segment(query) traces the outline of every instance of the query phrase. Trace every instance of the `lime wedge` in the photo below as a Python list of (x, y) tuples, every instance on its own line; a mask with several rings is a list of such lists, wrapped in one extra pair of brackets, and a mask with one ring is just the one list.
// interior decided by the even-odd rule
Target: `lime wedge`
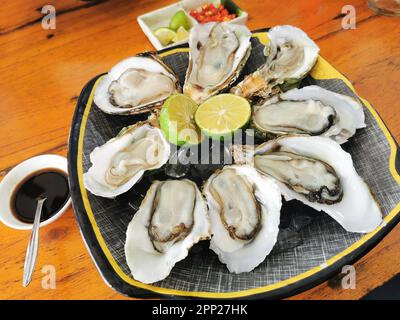
[(175, 31), (176, 31), (181, 27), (186, 28), (184, 29), (189, 30), (191, 27), (191, 23), (189, 19), (184, 10), (178, 10), (171, 19), (170, 21), (169, 28)]
[(154, 31), (154, 34), (158, 39), (163, 46), (165, 46), (171, 43), (172, 41), (176, 36), (176, 32), (170, 29), (165, 27), (161, 27)]
[(161, 128), (166, 136), (168, 141), (179, 146), (186, 144), (194, 145), (201, 142), (201, 136), (200, 132), (196, 126), (194, 120), (194, 115), (198, 106), (192, 99), (182, 94), (176, 94), (170, 96), (165, 102), (162, 108), (159, 119)]
[(189, 32), (183, 27), (179, 27), (176, 33), (176, 37), (173, 39), (171, 40), (175, 43), (180, 41), (187, 40), (189, 36)]
[(219, 139), (230, 135), (247, 124), (251, 115), (251, 108), (249, 102), (244, 98), (231, 94), (221, 94), (207, 100), (202, 104), (198, 108), (195, 115), (195, 121), (199, 128), (209, 137)]

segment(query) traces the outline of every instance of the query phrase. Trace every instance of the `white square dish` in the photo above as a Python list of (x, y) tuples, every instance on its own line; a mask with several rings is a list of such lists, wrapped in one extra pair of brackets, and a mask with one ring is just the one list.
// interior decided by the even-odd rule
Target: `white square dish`
[[(164, 46), (163, 46), (154, 34), (153, 32), (160, 27), (168, 27), (170, 20), (175, 13), (180, 10), (184, 10), (191, 22), (193, 26), (199, 24), (194, 18), (190, 16), (189, 12), (200, 7), (204, 4), (212, 2), (216, 6), (220, 4), (221, 0), (214, 1), (206, 0), (184, 0), (142, 15), (137, 18), (138, 23), (150, 41), (157, 50), (160, 50), (188, 42), (185, 40)], [(246, 24), (248, 17), (248, 13), (236, 6), (235, 2), (227, 0), (221, 2), (228, 2), (232, 5), (237, 7), (238, 16), (237, 18), (229, 21), (229, 23)]]

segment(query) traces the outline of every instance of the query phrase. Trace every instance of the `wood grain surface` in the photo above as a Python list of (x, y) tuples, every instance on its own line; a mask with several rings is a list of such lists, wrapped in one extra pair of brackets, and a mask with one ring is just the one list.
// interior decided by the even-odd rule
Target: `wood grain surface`
[[(56, 1), (40, 0), (2, 1), (0, 20), (0, 179), (15, 165), (32, 156), (48, 153), (67, 155), (67, 142), (70, 125), (77, 99), (84, 84), (94, 76), (105, 71), (125, 57), (153, 48), (136, 22), (136, 16), (174, 2), (174, 0), (151, 1), (147, 0), (115, 0), (93, 1), (61, 0)], [(252, 1), (236, 0), (249, 14), (248, 28), (254, 29), (281, 24), (293, 24), (305, 30), (320, 46), (322, 55), (353, 82), (358, 93), (373, 104), (397, 140), (400, 139), (399, 93), (400, 83), (400, 19), (378, 16), (367, 7), (366, 0), (327, 1), (317, 0), (300, 1), (296, 0), (278, 1)], [(32, 283), (28, 288), (22, 288), (21, 282), (23, 263), (29, 232), (13, 230), (0, 224), (0, 299), (120, 299), (124, 297), (110, 289), (103, 281), (85, 248), (71, 209), (56, 222), (41, 229), (39, 255)], [(355, 265), (357, 273), (357, 289), (343, 290), (337, 277), (292, 299), (358, 299), (399, 272), (400, 226), (396, 226), (383, 241)], [(40, 9), (46, 4), (52, 4), (57, 10), (56, 30), (44, 30), (41, 25), (42, 14)], [(356, 30), (343, 30), (341, 8), (346, 4), (351, 4), (356, 8), (357, 20)], [(57, 273), (56, 289), (43, 289), (41, 283), (43, 275), (40, 270), (46, 265), (54, 265)]]

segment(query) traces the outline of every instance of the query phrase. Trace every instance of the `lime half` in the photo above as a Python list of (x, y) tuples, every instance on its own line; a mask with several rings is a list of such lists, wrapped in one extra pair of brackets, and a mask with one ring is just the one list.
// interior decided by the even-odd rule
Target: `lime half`
[(251, 108), (249, 102), (244, 98), (231, 94), (221, 94), (207, 100), (202, 104), (198, 108), (195, 115), (195, 120), (199, 128), (208, 136), (219, 139), (230, 135), (247, 124), (251, 115)]
[(192, 99), (182, 94), (176, 94), (169, 97), (165, 102), (162, 108), (159, 120), (161, 128), (166, 136), (168, 141), (179, 146), (186, 144), (194, 145), (201, 142), (201, 136), (200, 132), (196, 126), (194, 119), (194, 116), (198, 106)]
[(158, 39), (163, 46), (165, 46), (171, 43), (173, 39), (177, 36), (176, 32), (170, 29), (165, 27), (161, 27), (154, 31), (154, 34)]
[(178, 10), (171, 19), (170, 21), (169, 28), (175, 31), (176, 31), (181, 27), (186, 28), (184, 29), (189, 30), (191, 27), (191, 23), (189, 19), (184, 10)]

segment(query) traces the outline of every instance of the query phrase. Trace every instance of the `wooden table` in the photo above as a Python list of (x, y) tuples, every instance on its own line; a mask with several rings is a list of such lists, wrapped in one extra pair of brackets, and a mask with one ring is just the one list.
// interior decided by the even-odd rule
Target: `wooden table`
[[(116, 0), (87, 2), (72, 0), (49, 1), (45, 0), (15, 0), (3, 2), (0, 20), (0, 177), (4, 176), (12, 167), (27, 158), (44, 153), (54, 153), (66, 156), (68, 133), (77, 98), (83, 85), (94, 76), (105, 71), (125, 57), (153, 48), (137, 24), (136, 16), (174, 2), (174, 0), (151, 1), (147, 0)], [(399, 94), (400, 80), (400, 19), (378, 16), (367, 8), (366, 0), (338, 1), (310, 0), (306, 1), (286, 0), (284, 7), (274, 0), (262, 1), (250, 1), (238, 0), (237, 3), (249, 13), (248, 28), (254, 29), (281, 24), (293, 24), (305, 30), (320, 46), (322, 55), (351, 80), (359, 94), (373, 104), (398, 142), (400, 138)], [(21, 282), (23, 263), (29, 232), (12, 230), (0, 224), (0, 299), (119, 299), (124, 297), (110, 289), (102, 280), (84, 246), (71, 208), (62, 218), (41, 230), (40, 249), (36, 270), (31, 285), (22, 289)], [(358, 299), (399, 272), (400, 230), (399, 224), (381, 243), (355, 265), (357, 273), (357, 289), (343, 291), (337, 281), (332, 280), (299, 295), (294, 299)], [(41, 8), (50, 2), (57, 10), (56, 30), (44, 30), (41, 26)], [(342, 6), (349, 3), (353, 4), (357, 13), (356, 30), (342, 30)], [(56, 290), (46, 290), (41, 288), (42, 270), (43, 265), (54, 265), (57, 273)]]

